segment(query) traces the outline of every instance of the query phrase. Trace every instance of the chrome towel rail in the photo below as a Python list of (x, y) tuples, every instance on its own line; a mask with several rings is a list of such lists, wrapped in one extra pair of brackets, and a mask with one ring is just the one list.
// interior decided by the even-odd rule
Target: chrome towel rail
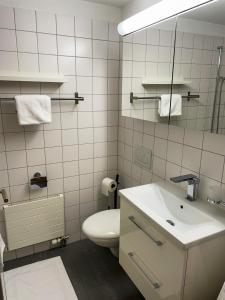
[[(137, 100), (161, 100), (161, 97), (159, 96), (142, 97), (138, 97), (133, 95), (133, 92), (131, 92), (130, 95), (130, 103), (132, 103)], [(182, 99), (187, 99), (187, 101), (190, 101), (190, 99), (195, 99), (200, 98), (200, 95), (191, 95), (191, 94), (189, 91), (187, 96), (182, 96)]]
[[(79, 101), (84, 101), (84, 97), (79, 97), (78, 92), (75, 92), (74, 95), (74, 97), (60, 97), (62, 98), (54, 97), (50, 99), (54, 101), (57, 101), (55, 100), (65, 101), (70, 100), (75, 101), (75, 104), (79, 104)], [(13, 97), (0, 97), (0, 100), (15, 100), (15, 98)]]

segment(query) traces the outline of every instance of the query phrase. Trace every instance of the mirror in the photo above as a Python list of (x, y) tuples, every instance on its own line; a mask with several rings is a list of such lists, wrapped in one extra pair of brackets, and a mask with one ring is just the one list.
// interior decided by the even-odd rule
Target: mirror
[(171, 90), (174, 43), (176, 20), (174, 19), (159, 24), (122, 38), (122, 45), (121, 69), (122, 85), (121, 89), (122, 97), (122, 116), (151, 121), (156, 122), (168, 123), (169, 109), (167, 115), (168, 116), (160, 117), (158, 110), (159, 98), (162, 94), (170, 94)]
[[(195, 97), (188, 99), (182, 99), (182, 115), (178, 116), (170, 116), (170, 124), (183, 127), (223, 134), (225, 131), (225, 75), (224, 39), (225, 41), (225, 19), (224, 15), (225, 9), (225, 0), (219, 0), (209, 5), (190, 11), (178, 17), (176, 34), (173, 82), (172, 93), (184, 96), (189, 92)], [(181, 85), (176, 85), (176, 78), (183, 78), (185, 84)]]

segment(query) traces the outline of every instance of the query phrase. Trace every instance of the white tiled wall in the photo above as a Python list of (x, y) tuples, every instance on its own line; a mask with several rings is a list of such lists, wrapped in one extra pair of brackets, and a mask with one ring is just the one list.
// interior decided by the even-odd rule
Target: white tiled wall
[[(191, 173), (196, 174), (200, 179), (199, 194), (202, 200), (206, 201), (210, 191), (210, 187), (214, 186), (221, 187), (225, 194), (225, 171), (224, 167), (225, 157), (225, 137), (222, 135), (217, 135), (200, 131), (195, 131), (178, 127), (155, 123), (124, 117), (120, 117), (119, 127), (118, 148), (118, 167), (121, 178), (121, 186), (128, 187), (163, 180), (170, 180), (171, 177)], [(142, 145), (151, 150), (153, 154), (152, 159), (152, 167), (148, 170), (141, 168), (134, 163), (133, 159), (134, 147), (137, 145)], [(186, 183), (181, 183), (180, 187), (186, 189)]]
[[(115, 176), (117, 168), (118, 93), (119, 51), (119, 38), (116, 31), (116, 24), (86, 19), (79, 17), (55, 15), (44, 12), (37, 12), (29, 10), (0, 7), (0, 71), (63, 72), (68, 82), (60, 86), (56, 84), (20, 83), (0, 83), (0, 97), (8, 97), (23, 93), (40, 93), (58, 97), (63, 96), (71, 97), (76, 90), (85, 100), (76, 106), (73, 101), (52, 101), (53, 123), (37, 126), (18, 126), (14, 101), (1, 101), (0, 114), (0, 188), (6, 188), (11, 203), (16, 203), (64, 192), (66, 209), (66, 232), (71, 235), (70, 242), (81, 238), (80, 226), (84, 218), (102, 208), (107, 207), (108, 203), (101, 195), (99, 190), (101, 181), (106, 175)], [(29, 190), (29, 180), (36, 171), (48, 177), (48, 188), (39, 190)], [(44, 249), (48, 246), (44, 244), (20, 250), (11, 254), (19, 256)], [(1, 233), (5, 236), (3, 219), (1, 216)]]

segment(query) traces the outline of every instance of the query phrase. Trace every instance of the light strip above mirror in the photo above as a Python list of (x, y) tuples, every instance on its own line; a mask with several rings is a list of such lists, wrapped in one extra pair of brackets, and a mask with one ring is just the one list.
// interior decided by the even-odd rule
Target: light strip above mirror
[(153, 25), (172, 18), (184, 13), (190, 10), (195, 9), (201, 6), (209, 4), (218, 0), (163, 0), (158, 3), (132, 16), (118, 24), (118, 31), (120, 35), (125, 36)]

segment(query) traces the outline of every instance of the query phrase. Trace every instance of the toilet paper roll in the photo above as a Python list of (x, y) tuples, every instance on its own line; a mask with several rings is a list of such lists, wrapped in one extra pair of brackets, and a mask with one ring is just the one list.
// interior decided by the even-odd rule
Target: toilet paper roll
[(109, 196), (110, 191), (111, 192), (114, 192), (116, 190), (117, 186), (117, 185), (116, 181), (110, 178), (107, 177), (102, 180), (102, 187), (101, 185), (102, 194), (106, 195), (104, 196)]

